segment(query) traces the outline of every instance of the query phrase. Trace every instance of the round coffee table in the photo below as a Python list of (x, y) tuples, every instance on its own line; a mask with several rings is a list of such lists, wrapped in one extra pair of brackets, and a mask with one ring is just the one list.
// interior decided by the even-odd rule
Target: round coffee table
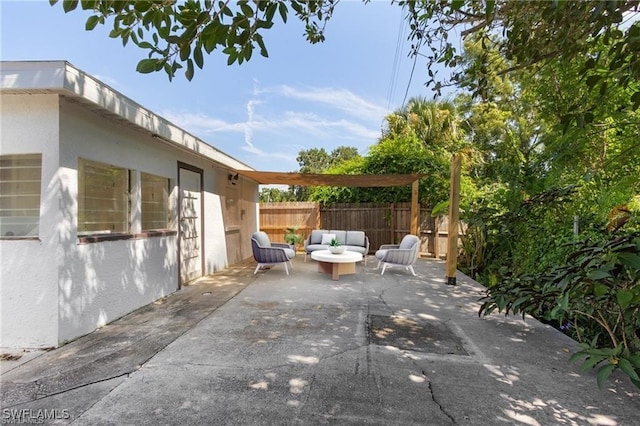
[(363, 255), (357, 252), (347, 251), (340, 254), (334, 254), (327, 250), (318, 250), (311, 253), (311, 259), (318, 261), (318, 272), (326, 273), (330, 273), (334, 281), (338, 280), (340, 275), (346, 275), (356, 273), (355, 263), (363, 260)]

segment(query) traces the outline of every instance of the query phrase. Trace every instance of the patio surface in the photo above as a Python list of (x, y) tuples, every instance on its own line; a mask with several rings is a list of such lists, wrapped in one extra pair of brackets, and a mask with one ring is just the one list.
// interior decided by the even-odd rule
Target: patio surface
[(422, 259), (417, 262), (415, 278), (403, 269), (393, 268), (380, 275), (373, 258), (357, 266), (357, 273), (332, 281), (331, 276), (316, 272), (316, 263), (298, 254), (288, 277), (281, 265), (253, 275), (254, 264), (241, 265), (202, 279), (161, 300), (144, 307), (92, 333), (55, 350), (25, 352), (20, 360), (0, 362), (2, 424), (41, 420), (46, 424), (103, 425), (212, 424), (271, 425), (275, 424), (476, 425), (640, 425), (640, 393), (625, 376), (615, 374), (598, 390), (594, 371), (583, 372), (567, 361), (577, 344), (559, 332), (532, 319), (495, 314), (481, 319), (477, 314), (483, 287), (459, 273), (456, 286), (446, 286), (444, 262)]

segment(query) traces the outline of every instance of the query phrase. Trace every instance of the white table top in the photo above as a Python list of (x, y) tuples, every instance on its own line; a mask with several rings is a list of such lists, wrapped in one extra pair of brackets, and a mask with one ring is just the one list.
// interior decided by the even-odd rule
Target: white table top
[(327, 250), (316, 250), (311, 253), (311, 258), (317, 261), (333, 263), (352, 263), (364, 260), (363, 259), (363, 255), (357, 252), (346, 251), (341, 254), (334, 254)]

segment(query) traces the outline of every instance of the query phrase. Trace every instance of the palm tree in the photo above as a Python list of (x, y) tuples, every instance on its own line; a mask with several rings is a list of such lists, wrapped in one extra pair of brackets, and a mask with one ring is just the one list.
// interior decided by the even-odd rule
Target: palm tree
[(453, 143), (457, 141), (459, 134), (458, 119), (455, 107), (453, 103), (449, 101), (436, 101), (428, 100), (423, 97), (415, 97), (410, 99), (404, 106), (386, 117), (389, 134), (405, 134), (409, 132), (414, 132), (418, 138), (424, 142), (427, 146), (434, 146), (446, 148), (450, 148)]

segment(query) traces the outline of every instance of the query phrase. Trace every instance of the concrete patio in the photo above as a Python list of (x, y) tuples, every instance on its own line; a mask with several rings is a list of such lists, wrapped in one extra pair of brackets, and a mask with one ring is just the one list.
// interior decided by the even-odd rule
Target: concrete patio
[(483, 287), (460, 273), (457, 286), (446, 286), (444, 262), (421, 259), (416, 266), (416, 278), (403, 269), (390, 269), (381, 277), (374, 258), (357, 266), (357, 273), (332, 281), (329, 275), (316, 272), (316, 263), (298, 255), (288, 277), (281, 265), (253, 275), (254, 264), (240, 265), (204, 279), (56, 350), (23, 352), (17, 361), (1, 361), (2, 423), (36, 422), (39, 415), (44, 424), (102, 425), (215, 424), (270, 425), (274, 424), (485, 425), (640, 425), (640, 393), (625, 376), (615, 374), (598, 390), (594, 371), (583, 372), (568, 360), (577, 344), (561, 333), (533, 319), (495, 315), (480, 319), (477, 314)]

